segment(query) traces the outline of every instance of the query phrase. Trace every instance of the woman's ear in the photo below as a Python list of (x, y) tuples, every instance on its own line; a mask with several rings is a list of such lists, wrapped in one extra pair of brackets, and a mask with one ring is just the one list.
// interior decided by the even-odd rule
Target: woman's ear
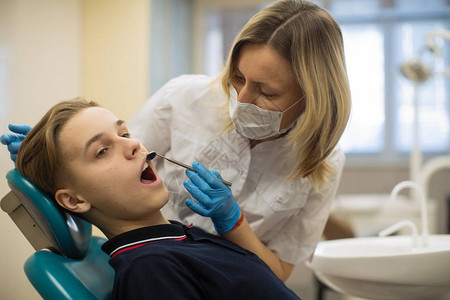
[(70, 211), (77, 213), (84, 213), (90, 210), (91, 206), (91, 204), (84, 199), (79, 197), (79, 196), (74, 193), (69, 189), (59, 189), (55, 194), (55, 198), (58, 204), (62, 207)]

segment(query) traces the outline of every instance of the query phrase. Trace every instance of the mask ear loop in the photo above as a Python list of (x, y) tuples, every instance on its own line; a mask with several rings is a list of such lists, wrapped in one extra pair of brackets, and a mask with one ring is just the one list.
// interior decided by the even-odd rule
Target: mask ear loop
[[(282, 130), (279, 130), (280, 134), (284, 134), (285, 133), (294, 127), (297, 123), (304, 115), (304, 113), (301, 113), (298, 118), (293, 121), (292, 123)], [(304, 95), (289, 107), (288, 108), (281, 112), (281, 118), (283, 114), (293, 107), (298, 103), (306, 97)]]
[(303, 96), (299, 99), (289, 107), (283, 111), (280, 112), (284, 113), (287, 112), (289, 110), (302, 100), (306, 97), (304, 96)]

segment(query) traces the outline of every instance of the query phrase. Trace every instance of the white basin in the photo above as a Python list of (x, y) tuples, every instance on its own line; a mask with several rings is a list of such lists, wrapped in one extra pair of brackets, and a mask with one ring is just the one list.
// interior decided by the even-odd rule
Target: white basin
[(375, 299), (431, 299), (435, 296), (450, 292), (450, 235), (429, 235), (428, 247), (411, 247), (411, 236), (397, 236), (344, 239), (319, 242), (310, 265), (317, 277), (323, 282), (332, 288), (340, 292), (359, 297)]

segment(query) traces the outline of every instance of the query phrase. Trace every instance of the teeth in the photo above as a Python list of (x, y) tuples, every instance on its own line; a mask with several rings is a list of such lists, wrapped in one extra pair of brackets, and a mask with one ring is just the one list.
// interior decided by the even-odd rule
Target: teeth
[(145, 162), (143, 167), (142, 172), (148, 167), (148, 163), (146, 162)]

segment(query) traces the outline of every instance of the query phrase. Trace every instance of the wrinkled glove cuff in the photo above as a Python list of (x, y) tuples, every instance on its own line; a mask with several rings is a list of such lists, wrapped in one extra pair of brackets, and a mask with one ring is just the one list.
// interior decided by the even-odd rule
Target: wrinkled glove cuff
[(235, 202), (231, 210), (227, 215), (227, 216), (220, 218), (211, 218), (214, 225), (215, 230), (220, 234), (222, 235), (230, 231), (231, 231), (236, 223), (239, 219), (241, 215), (241, 210), (238, 204)]

